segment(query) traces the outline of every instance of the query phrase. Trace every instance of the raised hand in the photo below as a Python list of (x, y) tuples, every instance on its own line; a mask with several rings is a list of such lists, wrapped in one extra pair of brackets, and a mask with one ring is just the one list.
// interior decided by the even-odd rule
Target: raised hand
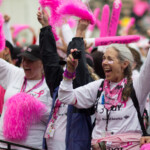
[(42, 11), (38, 10), (37, 14), (37, 18), (39, 22), (42, 26), (43, 27), (45, 27), (49, 25), (49, 16), (46, 10), (42, 9)]

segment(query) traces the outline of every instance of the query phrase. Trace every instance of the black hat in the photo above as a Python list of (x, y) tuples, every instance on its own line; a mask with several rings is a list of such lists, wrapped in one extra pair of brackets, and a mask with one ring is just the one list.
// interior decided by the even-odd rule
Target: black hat
[(40, 60), (41, 59), (40, 50), (39, 46), (37, 45), (30, 45), (30, 46), (26, 48), (23, 52), (18, 55), (19, 56), (23, 56), (27, 58), (32, 61)]

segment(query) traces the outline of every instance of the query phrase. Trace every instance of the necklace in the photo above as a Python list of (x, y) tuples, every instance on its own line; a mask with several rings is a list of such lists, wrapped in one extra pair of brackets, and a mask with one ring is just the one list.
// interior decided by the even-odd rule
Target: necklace
[(27, 85), (27, 81), (26, 77), (24, 77), (24, 81), (20, 92), (23, 92), (27, 93), (33, 90), (34, 89), (35, 89), (42, 85), (44, 80), (44, 75), (43, 75), (41, 80), (34, 86), (32, 88), (25, 92), (26, 87)]

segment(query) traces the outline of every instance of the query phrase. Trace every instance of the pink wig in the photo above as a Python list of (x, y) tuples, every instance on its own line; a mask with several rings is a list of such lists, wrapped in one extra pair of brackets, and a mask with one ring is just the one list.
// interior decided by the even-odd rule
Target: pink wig
[(66, 0), (58, 7), (57, 11), (59, 15), (60, 13), (62, 17), (67, 16), (75, 16), (85, 20), (89, 20), (91, 24), (94, 24), (95, 22), (95, 18), (92, 12), (89, 11), (86, 5), (82, 2), (80, 1), (82, 0)]
[(30, 127), (33, 123), (37, 123), (42, 117), (42, 116), (46, 110), (46, 106), (38, 100), (36, 99), (32, 96), (28, 94), (24, 93), (19, 93), (13, 96), (9, 99), (8, 100), (5, 105), (6, 109), (4, 116), (3, 132), (4, 136), (7, 140), (15, 140), (19, 141), (21, 140), (25, 140), (28, 134), (28, 131)]
[(25, 29), (27, 29), (31, 27), (28, 25), (22, 25), (16, 24), (18, 25), (14, 25), (12, 26), (14, 30), (13, 34), (13, 38), (16, 38), (19, 33), (20, 32)]
[(4, 50), (5, 46), (5, 38), (3, 30), (3, 26), (4, 20), (2, 14), (0, 12), (0, 51)]
[(104, 5), (101, 19), (101, 28), (100, 37), (106, 37), (108, 35), (108, 31), (109, 17), (110, 9), (108, 5), (106, 5), (108, 4)]
[(145, 144), (141, 146), (140, 150), (150, 150), (150, 143), (146, 144)]
[(116, 36), (118, 26), (119, 22), (120, 15), (122, 6), (122, 4), (121, 0), (114, 0), (112, 12), (111, 18), (110, 22), (108, 35), (111, 36)]

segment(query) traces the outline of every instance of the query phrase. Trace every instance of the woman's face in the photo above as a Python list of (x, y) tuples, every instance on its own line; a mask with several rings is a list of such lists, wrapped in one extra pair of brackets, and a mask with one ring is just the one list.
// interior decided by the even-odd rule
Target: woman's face
[(124, 70), (128, 65), (130, 63), (126, 62), (128, 61), (122, 62), (118, 59), (118, 52), (113, 48), (108, 48), (104, 54), (103, 59), (102, 65), (105, 75), (106, 79), (113, 82), (117, 82), (121, 81), (124, 77)]
[(30, 60), (25, 57), (23, 57), (22, 62), (23, 67), (25, 74), (26, 78), (30, 80), (38, 80), (42, 78), (42, 74), (43, 66), (41, 60), (33, 61)]

